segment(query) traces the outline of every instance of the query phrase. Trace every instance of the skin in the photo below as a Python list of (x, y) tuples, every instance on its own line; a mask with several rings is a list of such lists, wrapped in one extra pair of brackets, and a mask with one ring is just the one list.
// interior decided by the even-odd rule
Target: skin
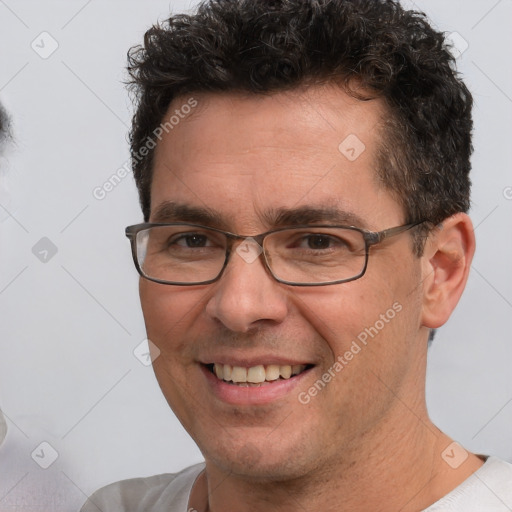
[[(440, 455), (452, 441), (431, 423), (425, 406), (425, 374), (428, 331), (446, 322), (464, 289), (475, 245), (471, 222), (465, 214), (456, 214), (430, 235), (422, 258), (413, 254), (411, 233), (404, 233), (372, 248), (367, 273), (358, 280), (337, 285), (307, 288), (276, 283), (259, 259), (250, 264), (234, 253), (222, 278), (214, 284), (187, 287), (162, 285), (141, 278), (140, 297), (149, 337), (161, 352), (154, 362), (156, 377), (169, 404), (205, 456), (206, 470), (196, 481), (189, 505), (199, 511), (227, 512), (283, 511), (420, 511), (441, 498), (481, 466), (482, 461), (472, 453), (456, 470), (450, 467)], [(316, 86), (264, 96), (229, 94), (197, 94), (198, 107), (163, 138), (156, 148), (151, 196), (151, 221), (162, 220), (156, 213), (165, 201), (213, 210), (220, 218), (215, 227), (250, 236), (273, 228), (269, 213), (279, 208), (330, 207), (358, 216), (359, 227), (377, 231), (406, 223), (402, 206), (376, 179), (376, 153), (380, 139), (379, 122), (387, 113), (379, 100), (360, 102), (333, 86)], [(213, 393), (200, 363), (232, 360), (247, 361), (257, 358), (288, 360), (315, 365), (283, 396), (267, 403), (229, 404)], [(356, 337), (397, 303), (402, 309), (305, 405), (298, 400), (351, 346)], [(337, 148), (349, 134), (356, 134), (367, 148), (355, 161), (349, 161)], [(169, 107), (170, 112), (188, 99), (179, 97)]]

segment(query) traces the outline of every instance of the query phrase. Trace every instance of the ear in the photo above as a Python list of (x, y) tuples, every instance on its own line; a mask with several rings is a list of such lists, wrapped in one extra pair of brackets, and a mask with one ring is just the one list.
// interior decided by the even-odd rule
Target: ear
[(465, 287), (475, 249), (475, 242), (474, 229), (469, 216), (463, 213), (458, 213), (446, 219), (430, 233), (425, 245), (425, 249), (422, 257), (423, 287), (423, 302), (422, 325), (431, 329), (440, 327), (447, 321), (458, 302)]

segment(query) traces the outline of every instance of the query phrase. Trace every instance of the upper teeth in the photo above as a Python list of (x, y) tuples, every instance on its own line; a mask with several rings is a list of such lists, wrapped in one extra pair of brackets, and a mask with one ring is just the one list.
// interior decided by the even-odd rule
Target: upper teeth
[(244, 367), (219, 364), (214, 363), (214, 371), (217, 377), (220, 379), (237, 383), (261, 383), (265, 381), (274, 381), (280, 378), (289, 379), (292, 375), (296, 375), (305, 370), (306, 365), (259, 365), (248, 368)]

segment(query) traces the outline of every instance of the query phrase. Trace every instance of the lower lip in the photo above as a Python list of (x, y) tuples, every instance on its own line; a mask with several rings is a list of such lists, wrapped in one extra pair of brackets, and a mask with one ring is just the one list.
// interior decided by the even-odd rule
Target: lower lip
[(201, 364), (201, 369), (206, 379), (208, 385), (216, 397), (224, 402), (235, 405), (262, 405), (274, 402), (285, 397), (290, 394), (295, 387), (299, 385), (312, 368), (306, 370), (299, 374), (288, 379), (279, 379), (260, 386), (240, 386), (235, 384), (231, 384), (219, 379), (205, 366)]

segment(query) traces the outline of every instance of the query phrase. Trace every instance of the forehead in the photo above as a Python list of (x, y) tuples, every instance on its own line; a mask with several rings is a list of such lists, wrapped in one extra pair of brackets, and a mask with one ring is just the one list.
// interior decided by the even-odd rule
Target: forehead
[[(334, 86), (317, 86), (268, 95), (218, 94), (197, 94), (174, 99), (165, 118), (175, 115), (172, 131), (165, 133), (155, 150), (153, 179), (151, 192), (152, 216), (166, 201), (215, 211), (241, 223), (266, 224), (271, 210), (311, 207), (342, 210), (368, 219), (369, 224), (380, 215), (396, 216), (398, 205), (378, 182), (376, 164), (380, 141), (380, 129), (384, 108), (378, 100), (360, 101)], [(183, 105), (196, 104), (187, 116), (182, 113)]]

